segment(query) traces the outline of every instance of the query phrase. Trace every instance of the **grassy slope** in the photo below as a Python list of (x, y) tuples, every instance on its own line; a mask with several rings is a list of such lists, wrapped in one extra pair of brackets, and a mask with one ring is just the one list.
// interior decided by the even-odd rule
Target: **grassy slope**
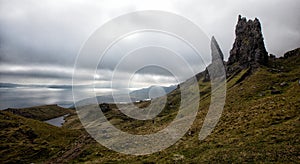
[[(242, 71), (236, 76), (230, 79), (227, 84), (228, 89), (226, 103), (223, 114), (220, 121), (212, 134), (203, 141), (198, 141), (198, 135), (210, 102), (209, 88), (209, 83), (199, 82), (202, 94), (198, 116), (190, 130), (191, 134), (187, 134), (179, 141), (176, 144), (165, 150), (151, 155), (141, 156), (130, 156), (117, 153), (107, 149), (93, 141), (83, 147), (83, 153), (73, 160), (73, 162), (85, 162), (90, 163), (109, 162), (132, 163), (145, 163), (149, 162), (172, 163), (176, 162), (183, 163), (216, 162), (281, 162), (299, 162), (300, 146), (299, 142), (300, 126), (300, 85), (297, 83), (300, 76), (300, 57), (293, 57), (287, 60), (280, 59), (273, 63), (274, 68), (280, 68), (281, 72), (273, 73), (271, 68), (264, 67), (260, 68), (244, 80), (239, 82), (247, 70)], [(123, 130), (138, 134), (151, 133), (166, 126), (175, 116), (177, 110), (171, 110), (163, 111), (157, 119), (162, 121), (153, 124), (148, 121), (143, 122), (125, 119), (121, 114), (114, 110), (107, 114), (108, 119), (119, 128)], [(175, 104), (179, 102), (178, 90), (171, 94), (169, 101), (173, 101)], [(272, 89), (280, 90), (281, 94), (271, 94)], [(283, 82), (287, 82), (285, 86), (279, 85)], [(76, 116), (69, 116), (76, 121)], [(76, 128), (80, 127), (78, 120)], [(120, 118), (115, 118), (117, 114)]]
[[(82, 127), (78, 119), (74, 113), (67, 117), (67, 121), (62, 128), (58, 128), (30, 119), (13, 115), (7, 112), (1, 112), (1, 161), (16, 161), (35, 162), (46, 161), (55, 163), (60, 162), (68, 162), (75, 163), (79, 162), (94, 163), (114, 162), (125, 163), (149, 163), (153, 162), (170, 163), (228, 162), (251, 162), (255, 161), (266, 162), (298, 162), (300, 158), (300, 146), (299, 142), (300, 126), (300, 86), (297, 81), (300, 77), (300, 57), (293, 57), (286, 60), (279, 59), (271, 64), (274, 68), (261, 68), (242, 81), (238, 80), (248, 71), (246, 70), (242, 71), (236, 76), (230, 79), (227, 84), (227, 94), (226, 105), (220, 121), (212, 134), (203, 141), (198, 141), (198, 135), (210, 102), (210, 87), (209, 83), (203, 83), (200, 79), (199, 85), (201, 89), (201, 98), (199, 112), (195, 121), (190, 130), (190, 135), (187, 134), (174, 145), (167, 149), (160, 152), (144, 156), (133, 156), (116, 153), (102, 146), (92, 139), (85, 132), (70, 129), (81, 129)], [(122, 130), (138, 134), (151, 133), (163, 128), (173, 119), (177, 111), (175, 108), (180, 100), (179, 91), (177, 90), (169, 94), (169, 101), (173, 107), (169, 106), (155, 120), (154, 124), (150, 121), (136, 121), (128, 118), (116, 110), (112, 104), (113, 110), (106, 113), (107, 118), (115, 125)], [(271, 89), (281, 90), (281, 94), (271, 95)], [(280, 69), (280, 72), (273, 73), (272, 69)], [(281, 86), (281, 82), (286, 82), (288, 85)], [(137, 104), (143, 106), (148, 104)]]
[(1, 148), (0, 153), (0, 163), (8, 162), (11, 163), (18, 163), (41, 162), (47, 160), (60, 155), (58, 153), (74, 143), (81, 133), (81, 132), (74, 130), (63, 128), (59, 128), (40, 121), (27, 118), (21, 116), (15, 115), (10, 112), (4, 111), (0, 111), (0, 126), (1, 130), (0, 135), (1, 140), (0, 141)]

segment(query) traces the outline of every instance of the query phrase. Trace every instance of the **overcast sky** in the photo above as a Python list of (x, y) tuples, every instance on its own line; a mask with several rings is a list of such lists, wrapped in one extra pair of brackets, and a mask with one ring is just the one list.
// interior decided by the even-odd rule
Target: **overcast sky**
[[(74, 63), (77, 55), (82, 45), (94, 31), (106, 22), (115, 17), (131, 12), (141, 10), (162, 10), (178, 14), (189, 19), (195, 23), (206, 33), (208, 37), (215, 36), (227, 60), (231, 48), (234, 41), (234, 31), (238, 16), (240, 14), (250, 19), (257, 17), (261, 22), (267, 51), (278, 56), (282, 56), (284, 52), (295, 48), (300, 47), (300, 0), (294, 0), (208, 0), (185, 0), (185, 1), (173, 0), (99, 0), (0, 0), (0, 82), (20, 83), (71, 84)], [(170, 72), (162, 69), (159, 71), (151, 68), (140, 72), (135, 77), (131, 77), (136, 83), (135, 87), (141, 87), (152, 84), (156, 84), (167, 85), (175, 83), (187, 77), (173, 78)], [(93, 76), (99, 83), (103, 83), (107, 87), (114, 67), (119, 58), (114, 52), (104, 63), (106, 66), (104, 70), (99, 70), (98, 74), (82, 69), (82, 79), (86, 76)], [(203, 63), (197, 64), (192, 56), (190, 61), (192, 66), (200, 71), (204, 68)], [(184, 45), (178, 44), (174, 41), (170, 41), (165, 37), (166, 41), (172, 45), (184, 49)], [(154, 40), (160, 35), (146, 35), (139, 38), (146, 38)], [(131, 76), (122, 67), (123, 77)], [(187, 51), (183, 50), (182, 55), (192, 55)], [(178, 67), (178, 71), (182, 71), (183, 68)], [(140, 41), (130, 43), (135, 44)], [(166, 63), (172, 61), (165, 60)], [(158, 53), (163, 52), (154, 50)], [(141, 62), (136, 59), (135, 62)], [(183, 71), (182, 74), (186, 75)], [(118, 80), (122, 83), (121, 79)]]

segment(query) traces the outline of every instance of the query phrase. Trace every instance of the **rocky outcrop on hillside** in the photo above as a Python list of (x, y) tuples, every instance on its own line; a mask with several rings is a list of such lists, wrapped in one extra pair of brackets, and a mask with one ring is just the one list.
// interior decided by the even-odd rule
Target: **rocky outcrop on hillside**
[(255, 68), (260, 66), (261, 65), (267, 65), (268, 63), (268, 54), (265, 47), (261, 27), (261, 25), (258, 19), (256, 18), (253, 20), (248, 20), (240, 15), (239, 14), (238, 21), (235, 32), (236, 36), (236, 38), (233, 47), (230, 52), (230, 56), (227, 63), (227, 74), (230, 75), (239, 70), (251, 67), (251, 68)]
[(299, 48), (292, 50), (285, 53), (283, 57), (284, 58), (286, 59), (292, 57), (296, 56), (300, 56), (300, 48)]

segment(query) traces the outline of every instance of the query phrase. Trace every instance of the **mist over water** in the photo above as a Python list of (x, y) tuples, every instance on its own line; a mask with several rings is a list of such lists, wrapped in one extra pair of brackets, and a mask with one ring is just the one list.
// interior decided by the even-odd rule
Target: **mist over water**
[[(68, 108), (74, 106), (74, 102), (73, 97), (72, 88), (53, 88), (41, 87), (28, 86), (24, 87), (0, 87), (0, 110), (11, 108), (23, 108), (44, 105), (49, 105), (56, 104), (61, 107)], [(80, 88), (80, 97), (79, 101), (83, 100), (87, 100), (86, 103), (92, 103), (88, 100), (95, 96), (104, 96), (98, 99), (99, 103), (103, 101), (110, 102), (115, 101), (115, 98), (121, 98), (116, 101), (121, 100), (118, 102), (128, 102), (124, 99), (124, 95), (131, 92), (130, 90), (124, 91), (116, 91), (113, 98), (112, 90), (100, 88), (95, 88), (91, 90), (90, 88)], [(139, 91), (137, 92), (132, 92), (132, 95), (135, 99), (131, 101), (137, 101), (137, 99), (147, 99), (148, 91), (146, 88), (139, 90), (141, 88), (136, 88), (131, 91)], [(169, 88), (165, 88), (167, 93), (176, 88), (174, 84), (173, 86), (169, 86)], [(153, 90), (153, 97), (159, 97), (161, 93), (157, 93)]]
[(67, 107), (73, 105), (72, 89), (64, 89), (44, 88), (40, 88), (22, 87), (18, 87), (16, 88), (0, 88), (0, 109), (13, 108), (20, 108), (36, 106), (41, 105), (53, 104), (57, 104), (63, 107)]

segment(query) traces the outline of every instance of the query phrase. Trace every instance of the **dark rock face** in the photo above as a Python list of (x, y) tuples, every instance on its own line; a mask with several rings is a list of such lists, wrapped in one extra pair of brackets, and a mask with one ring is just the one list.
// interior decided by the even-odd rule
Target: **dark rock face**
[(228, 61), (227, 64), (228, 68), (227, 69), (228, 73), (233, 72), (234, 70), (247, 68), (248, 67), (257, 67), (260, 65), (267, 65), (268, 61), (268, 54), (265, 48), (264, 41), (261, 29), (261, 25), (258, 19), (256, 17), (254, 21), (252, 20), (248, 20), (248, 22), (246, 18), (242, 18), (239, 14), (238, 21), (235, 32), (236, 36), (236, 38), (233, 47), (230, 52), (230, 56)]
[(107, 112), (111, 110), (109, 104), (105, 103), (101, 103), (103, 104), (99, 104), (99, 106), (102, 112)]
[(296, 48), (298, 49), (295, 49), (291, 51), (285, 53), (283, 58), (287, 59), (288, 58), (296, 56), (300, 56), (300, 48)]

